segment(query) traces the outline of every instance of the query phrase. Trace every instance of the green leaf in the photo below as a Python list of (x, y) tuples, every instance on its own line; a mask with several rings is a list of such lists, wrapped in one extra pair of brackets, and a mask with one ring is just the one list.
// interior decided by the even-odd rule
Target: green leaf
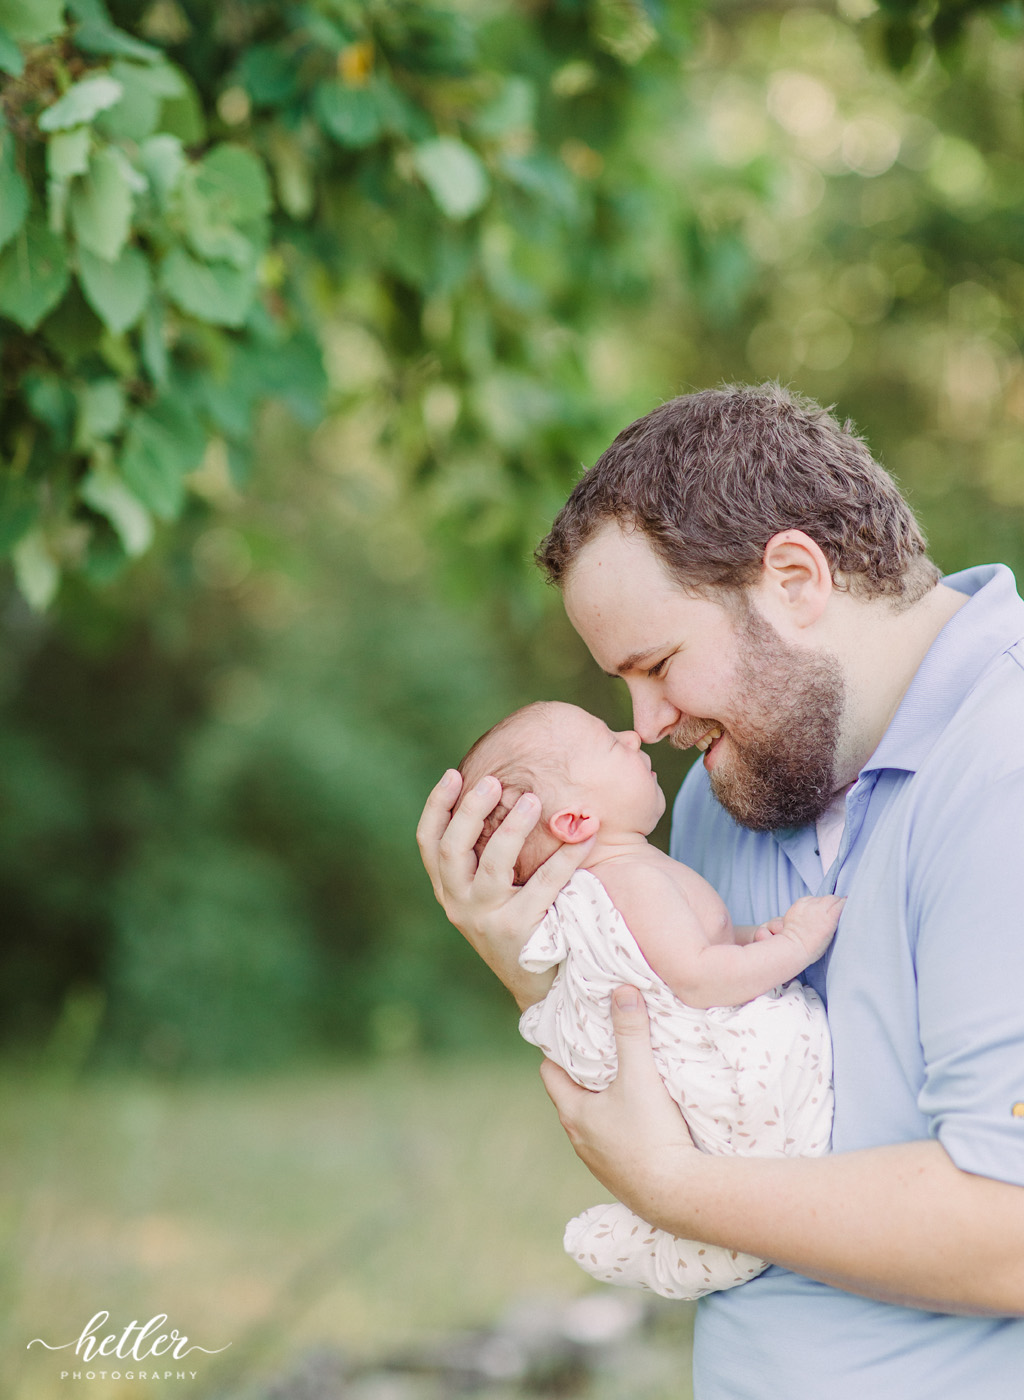
[(40, 329), (41, 336), (63, 365), (71, 367), (96, 353), (105, 330), (84, 297), (77, 282), (71, 281), (66, 294), (52, 313), (47, 316)]
[(125, 412), (125, 396), (120, 380), (109, 377), (92, 381), (80, 387), (77, 392), (78, 410), (75, 439), (76, 450), (88, 450), (99, 441), (112, 437), (121, 427)]
[(4, 247), (23, 226), (29, 207), (29, 194), (27, 185), (15, 165), (15, 151), (13, 134), (0, 124), (0, 250)]
[(147, 550), (152, 541), (154, 530), (150, 513), (117, 475), (108, 470), (95, 469), (82, 481), (79, 491), (82, 498), (89, 506), (107, 519), (117, 533), (127, 554), (136, 558)]
[(87, 23), (79, 26), (75, 33), (75, 45), (84, 52), (104, 56), (118, 56), (137, 59), (143, 62), (157, 62), (162, 55), (159, 50), (112, 26)]
[(89, 584), (104, 589), (121, 576), (130, 561), (116, 533), (112, 528), (105, 530), (100, 529), (92, 531), (88, 541), (88, 552), (80, 567), (82, 573)]
[(207, 222), (204, 206), (191, 197), (187, 182), (183, 191), (182, 207), (185, 213), (186, 226), (189, 242), (196, 253), (202, 258), (217, 262), (225, 262), (239, 268), (244, 268), (253, 264), (257, 251), (252, 242), (237, 229), (227, 225), (218, 225)]
[(220, 263), (212, 265), (199, 262), (190, 256), (183, 247), (174, 247), (166, 257), (161, 269), (160, 284), (171, 299), (181, 310), (211, 324), (237, 327), (243, 324), (255, 291), (255, 277), (252, 271)]
[(164, 334), (163, 311), (162, 304), (154, 297), (148, 305), (142, 322), (140, 342), (141, 353), (144, 364), (150, 376), (156, 385), (163, 387), (167, 381), (169, 369), (169, 359)]
[(38, 504), (30, 482), (22, 475), (16, 475), (4, 470), (0, 474), (0, 556), (6, 556), (17, 541), (24, 536), (34, 523), (39, 513)]
[(77, 48), (84, 52), (102, 55), (116, 55), (134, 58), (144, 62), (158, 62), (162, 57), (161, 51), (133, 37), (113, 24), (105, 7), (99, 0), (70, 0), (68, 8), (79, 22), (74, 33), (74, 41)]
[(433, 123), (427, 113), (407, 96), (399, 87), (382, 75), (376, 75), (373, 83), (381, 123), (384, 130), (405, 137), (415, 143), (429, 139), (435, 134)]
[(401, 14), (401, 28), (396, 27), (393, 42), (392, 62), (415, 73), (467, 77), (479, 60), (475, 35), (466, 16), (457, 12), (454, 6), (442, 8), (431, 4), (396, 7), (396, 16)]
[(455, 225), (439, 227), (435, 209), (426, 193), (410, 186), (409, 195), (398, 208), (392, 238), (383, 251), (387, 261), (403, 279), (433, 295), (449, 293), (462, 283), (472, 267), (474, 251), (472, 243), (463, 236), (464, 230)]
[(49, 550), (41, 530), (36, 529), (23, 536), (15, 546), (11, 554), (16, 580), (23, 595), (34, 610), (41, 612), (47, 608), (55, 595), (60, 582), (60, 573), (57, 564)]
[(281, 398), (300, 421), (312, 425), (321, 419), (327, 386), (321, 346), (314, 336), (301, 331), (286, 333), (282, 327), (275, 326), (258, 339), (255, 333), (239, 344), (227, 378), (219, 382), (209, 373), (203, 375), (198, 387), (210, 410), (211, 416), (229, 437), (243, 439), (240, 405), (248, 415), (253, 404), (268, 398)]
[(116, 151), (106, 146), (95, 152), (90, 159), (88, 173), (73, 185), (70, 198), (71, 222), (80, 245), (109, 262), (117, 259), (127, 239), (131, 222), (133, 199), (125, 159)]
[(151, 137), (140, 147), (140, 159), (142, 167), (157, 202), (163, 209), (167, 209), (171, 196), (178, 186), (186, 167), (186, 161), (181, 141), (178, 137), (163, 133)]
[(66, 181), (75, 176), (85, 174), (88, 169), (91, 133), (87, 125), (54, 133), (47, 142), (47, 168), (50, 176), (59, 181)]
[(88, 76), (75, 83), (53, 104), (42, 112), (38, 121), (40, 130), (48, 133), (77, 126), (90, 121), (100, 112), (114, 105), (122, 96), (123, 86), (108, 74), (100, 73)]
[(165, 99), (161, 117), (161, 130), (179, 138), (185, 146), (198, 145), (206, 140), (206, 125), (201, 101), (192, 83), (185, 79), (183, 96)]
[(563, 162), (542, 153), (523, 156), (505, 155), (501, 161), (501, 170), (510, 182), (536, 197), (539, 203), (572, 218), (578, 211), (578, 201), (574, 179)]
[(36, 420), (46, 425), (55, 438), (65, 447), (70, 446), (72, 426), (76, 409), (75, 398), (63, 377), (51, 373), (28, 371), (22, 382), (22, 388), (26, 402)]
[(259, 219), (269, 212), (272, 202), (269, 180), (263, 163), (253, 152), (237, 144), (222, 143), (210, 150), (195, 169), (196, 188), (220, 221), (240, 225)]
[(0, 312), (28, 331), (34, 330), (46, 315), (61, 299), (68, 285), (70, 277), (64, 240), (54, 234), (40, 221), (30, 220), (0, 255)]
[(121, 62), (113, 65), (111, 71), (122, 85), (123, 95), (119, 101), (98, 117), (96, 127), (103, 136), (112, 141), (130, 140), (138, 143), (152, 135), (157, 130), (163, 99), (144, 80), (147, 69), (135, 64)]
[(361, 148), (372, 144), (381, 133), (381, 116), (373, 87), (359, 88), (348, 87), (339, 81), (321, 82), (315, 90), (313, 106), (316, 117), (325, 130), (340, 144), (346, 147)]
[(322, 419), (323, 401), (327, 391), (327, 380), (320, 344), (311, 336), (298, 332), (290, 337), (279, 349), (274, 359), (272, 373), (268, 375), (267, 394), (282, 398), (300, 422), (312, 428)]
[(296, 64), (291, 56), (275, 45), (264, 44), (251, 47), (244, 54), (239, 65), (238, 78), (255, 105), (279, 107), (288, 103), (297, 93)]
[(7, 30), (0, 28), (0, 70), (16, 78), (21, 76), (24, 70), (24, 58), (17, 43)]
[(202, 395), (213, 425), (231, 439), (245, 441), (251, 433), (253, 401), (251, 396), (241, 391), (235, 375), (223, 382), (211, 374), (207, 374), (203, 379), (201, 387)]
[(108, 328), (118, 334), (136, 324), (146, 307), (152, 286), (152, 278), (147, 258), (141, 250), (126, 244), (116, 261), (108, 261), (97, 257), (84, 248), (78, 250), (78, 278), (87, 301)]
[(110, 140), (129, 140), (139, 143), (150, 137), (157, 129), (164, 101), (169, 98), (180, 98), (186, 91), (184, 80), (174, 67), (166, 63), (147, 66), (118, 60), (111, 66), (110, 75), (123, 86), (123, 97), (97, 119), (97, 128)]
[(264, 165), (254, 154), (238, 146), (225, 144), (217, 147), (184, 175), (181, 193), (182, 210), (189, 242), (200, 256), (207, 259), (227, 261), (238, 267), (251, 266), (256, 256), (255, 240), (262, 245), (265, 235), (265, 216), (271, 205), (270, 187)]
[(305, 13), (303, 28), (312, 43), (335, 55), (351, 41), (353, 35), (349, 29), (317, 12), (310, 6)]
[(47, 142), (47, 166), (50, 176), (48, 187), (49, 226), (54, 233), (64, 234), (67, 208), (70, 192), (70, 180), (76, 176), (87, 173), (92, 142), (91, 127), (81, 126), (67, 130), (54, 133)]
[(513, 131), (533, 129), (536, 114), (537, 96), (535, 84), (520, 75), (509, 75), (504, 81), (501, 91), (491, 102), (478, 113), (473, 122), (474, 128), (486, 137), (499, 137)]
[(121, 379), (135, 379), (138, 375), (138, 362), (134, 348), (124, 333), (118, 334), (103, 328), (97, 348), (100, 355), (108, 367)]
[(0, 0), (0, 26), (15, 40), (23, 44), (38, 44), (58, 33), (64, 28), (64, 0)]
[(416, 146), (414, 150), (414, 165), (437, 204), (448, 217), (459, 220), (467, 218), (480, 209), (487, 199), (490, 187), (487, 172), (480, 159), (470, 147), (452, 137), (440, 137)]
[(185, 499), (185, 477), (200, 464), (205, 445), (205, 435), (201, 427), (185, 407), (169, 399), (165, 399), (150, 409), (137, 411), (130, 422), (120, 463), (121, 476), (139, 501), (161, 519), (170, 520), (179, 514)]
[(65, 236), (67, 207), (70, 188), (70, 182), (51, 179), (47, 181), (47, 196), (48, 226), (53, 233), (61, 236)]
[(301, 220), (308, 218), (315, 205), (316, 194), (312, 162), (302, 143), (280, 127), (273, 127), (268, 144), (268, 151), (274, 174), (278, 200), (281, 206), (292, 219)]

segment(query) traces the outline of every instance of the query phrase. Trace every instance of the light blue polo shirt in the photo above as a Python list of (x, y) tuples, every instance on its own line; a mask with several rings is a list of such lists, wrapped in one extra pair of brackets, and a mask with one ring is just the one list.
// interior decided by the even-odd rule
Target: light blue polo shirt
[[(881, 742), (847, 795), (845, 827), (837, 859), (823, 880), (814, 827), (758, 834), (738, 826), (713, 799), (702, 764), (690, 771), (675, 803), (671, 854), (699, 871), (721, 892), (736, 923), (760, 923), (810, 892), (848, 895), (836, 937), (826, 956), (804, 974), (826, 1002), (834, 1048), (835, 1106), (833, 1148), (837, 1153), (936, 1136), (959, 1168), (1024, 1187), (1024, 1091), (1024, 606), (1008, 568), (992, 564), (947, 577), (943, 582), (970, 597), (935, 639)], [(696, 1400), (1020, 1400), (1024, 1395), (1024, 1320), (950, 1316), (866, 1300), (775, 1267), (747, 1285), (708, 1296), (699, 1303), (694, 1367)]]

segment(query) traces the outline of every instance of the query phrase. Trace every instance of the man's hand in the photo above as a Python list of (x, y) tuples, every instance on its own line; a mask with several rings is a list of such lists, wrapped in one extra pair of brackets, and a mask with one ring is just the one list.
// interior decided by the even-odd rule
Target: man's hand
[(541, 816), (541, 802), (533, 793), (523, 794), (490, 839), (478, 866), (474, 850), (486, 817), (500, 801), (502, 787), (495, 777), (485, 777), (466, 795), (453, 815), (463, 784), (458, 772), (450, 769), (432, 791), (427, 800), (416, 832), (420, 853), (437, 898), (447, 916), (511, 992), (522, 1008), (544, 997), (555, 974), (530, 974), (518, 966), (518, 954), (558, 893), (591, 850), (593, 842), (561, 846), (521, 888), (513, 884), (514, 867), (526, 839)]
[(601, 1093), (582, 1089), (551, 1061), (543, 1061), (541, 1075), (577, 1154), (610, 1192), (647, 1222), (672, 1234), (749, 1253), (851, 1292), (890, 1302), (953, 1314), (1024, 1315), (1024, 1188), (959, 1171), (938, 1141), (911, 1142), (815, 1158), (720, 1157), (698, 1152), (655, 1067), (643, 1001), (627, 1007), (620, 987), (612, 1003), (620, 1070), (615, 1081)]
[(541, 1064), (541, 1077), (577, 1154), (594, 1176), (617, 1198), (652, 1225), (685, 1194), (684, 1182), (687, 1168), (697, 1154), (683, 1116), (668, 1093), (656, 1067), (651, 1047), (649, 1022), (643, 998), (634, 987), (618, 987), (611, 1002), (618, 1060), (618, 1076), (606, 1090), (595, 1092), (580, 1088), (565, 1071), (548, 1059)]

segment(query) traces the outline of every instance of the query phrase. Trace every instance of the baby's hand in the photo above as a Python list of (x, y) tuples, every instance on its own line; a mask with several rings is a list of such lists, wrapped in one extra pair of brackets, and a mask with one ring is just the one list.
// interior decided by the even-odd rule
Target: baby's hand
[(845, 898), (836, 896), (806, 896), (796, 901), (784, 916), (772, 919), (758, 929), (754, 941), (760, 941), (767, 937), (785, 937), (800, 945), (806, 954), (806, 966), (815, 961), (823, 954), (834, 935)]

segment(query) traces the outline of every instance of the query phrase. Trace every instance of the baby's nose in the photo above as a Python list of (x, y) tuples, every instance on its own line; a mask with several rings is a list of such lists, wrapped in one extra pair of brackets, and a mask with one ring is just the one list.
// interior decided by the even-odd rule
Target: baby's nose
[(620, 738), (630, 747), (637, 750), (642, 746), (642, 738), (636, 730), (631, 729), (626, 731), (621, 731)]

